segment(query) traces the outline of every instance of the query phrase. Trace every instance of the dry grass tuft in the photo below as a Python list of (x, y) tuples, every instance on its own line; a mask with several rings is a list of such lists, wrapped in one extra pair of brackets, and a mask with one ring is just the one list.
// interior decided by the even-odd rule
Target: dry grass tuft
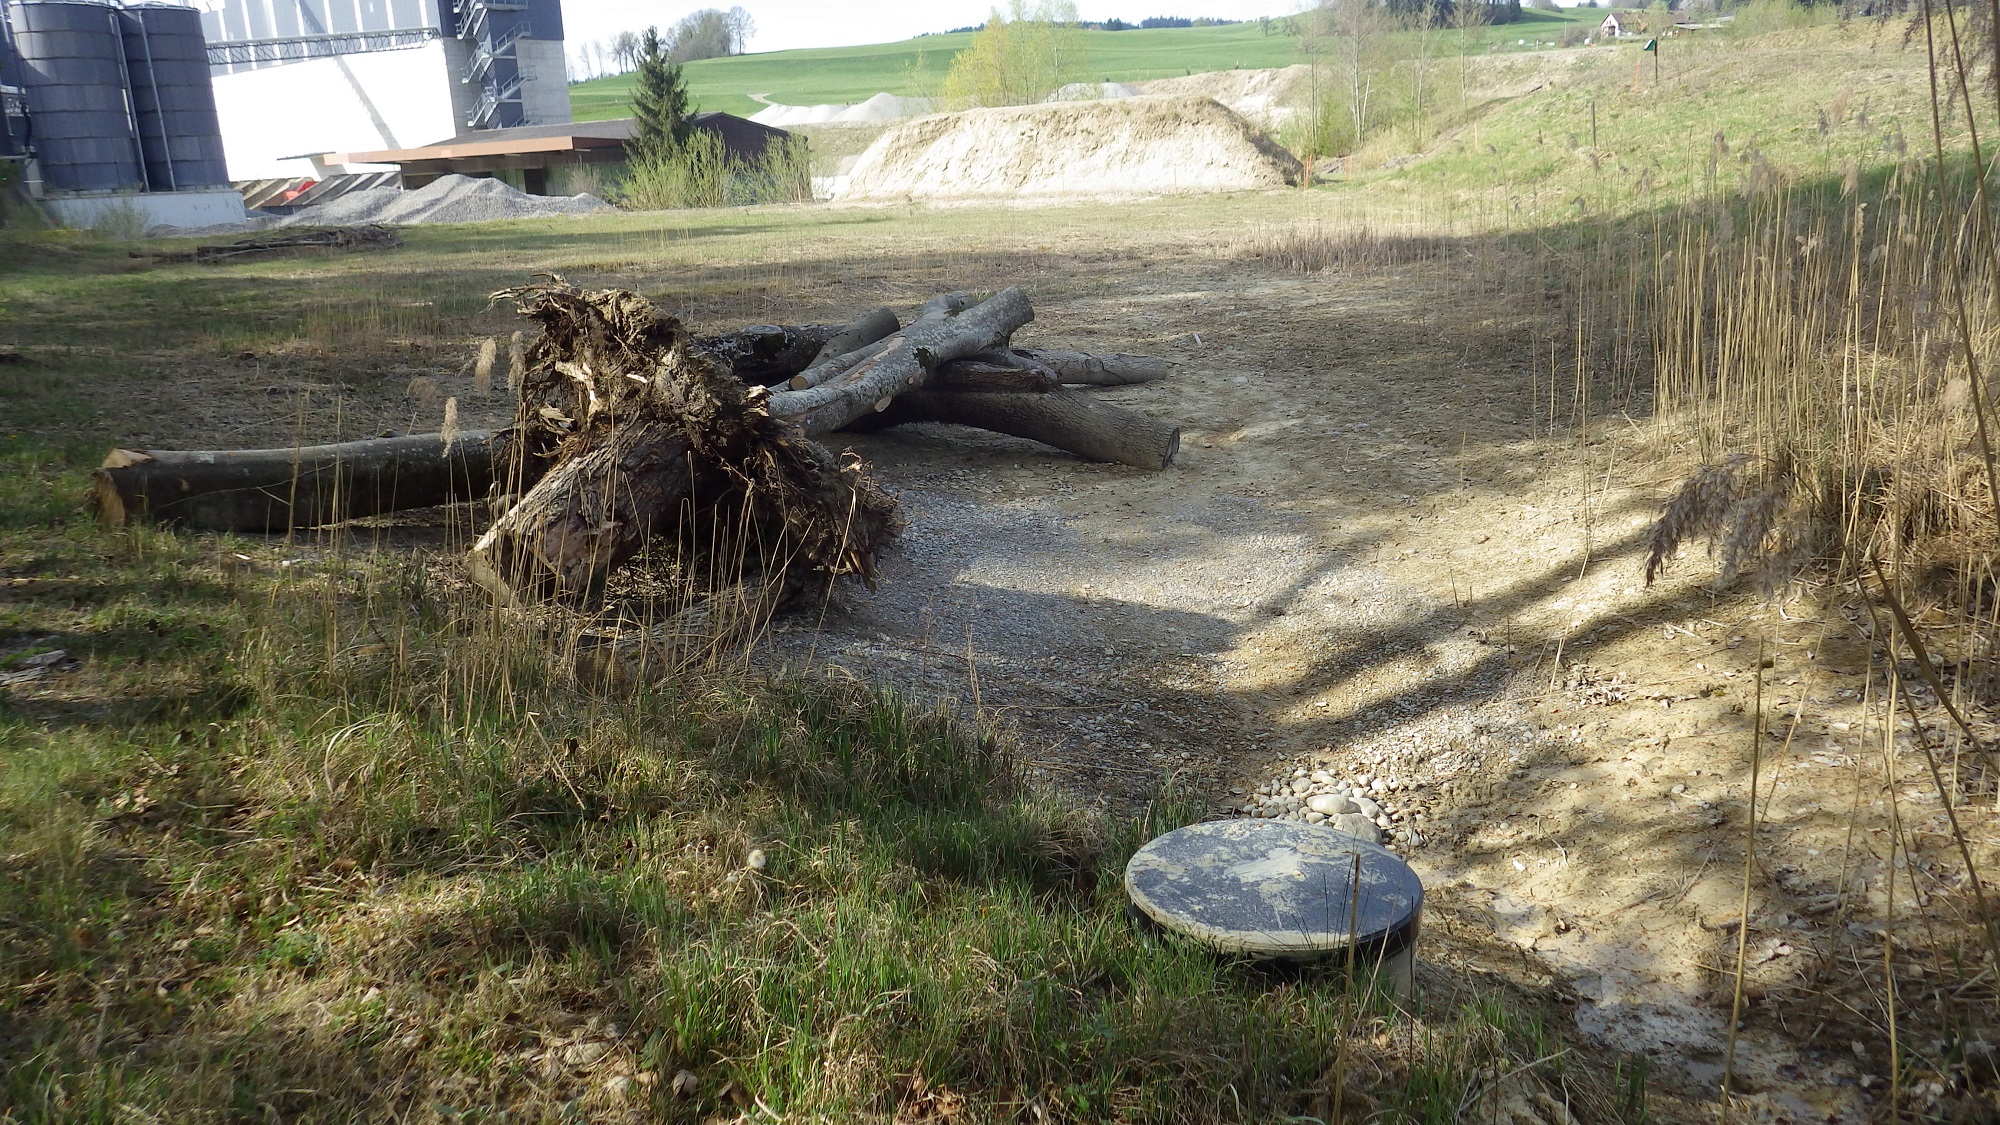
[(1808, 559), (1809, 510), (1790, 457), (1764, 458), (1738, 452), (1702, 467), (1675, 492), (1653, 527), (1645, 567), (1645, 582), (1651, 585), (1687, 539), (1707, 538), (1711, 555), (1720, 555), (1718, 585), (1729, 585), (1746, 573), (1758, 573), (1773, 590), (1788, 585)]
[(1439, 236), (1385, 231), (1369, 223), (1334, 227), (1315, 221), (1263, 230), (1239, 242), (1238, 256), (1294, 272), (1315, 273), (1337, 270), (1402, 265), (1443, 259), (1450, 242)]

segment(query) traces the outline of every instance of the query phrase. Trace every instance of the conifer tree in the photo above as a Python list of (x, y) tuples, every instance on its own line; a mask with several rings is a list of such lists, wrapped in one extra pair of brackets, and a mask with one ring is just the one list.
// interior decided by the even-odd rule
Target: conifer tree
[(635, 164), (666, 159), (678, 153), (689, 132), (688, 115), (693, 111), (680, 64), (669, 60), (669, 52), (656, 27), (649, 27), (641, 38), (636, 68), (637, 74), (632, 105), (636, 128), (627, 148)]

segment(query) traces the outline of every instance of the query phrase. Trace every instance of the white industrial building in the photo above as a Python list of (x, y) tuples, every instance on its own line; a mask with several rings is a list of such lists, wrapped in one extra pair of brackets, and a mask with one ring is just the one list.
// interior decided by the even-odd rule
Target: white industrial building
[(363, 177), (327, 181), (332, 173), (367, 170), (326, 166), (326, 153), (387, 153), (569, 124), (561, 0), (0, 0), (0, 159), (18, 167), (20, 183), (60, 222), (89, 226), (135, 209), (153, 225), (200, 226), (241, 220), (249, 181), (276, 182), (275, 198), (292, 203), (305, 180), (324, 181), (315, 190), (344, 190)]
[(484, 129), (568, 123), (570, 115), (560, 0), (205, 0), (203, 22), (208, 41), (217, 109), (231, 178), (239, 181), (290, 176), (320, 176), (344, 170), (320, 165), (319, 154), (409, 148)]

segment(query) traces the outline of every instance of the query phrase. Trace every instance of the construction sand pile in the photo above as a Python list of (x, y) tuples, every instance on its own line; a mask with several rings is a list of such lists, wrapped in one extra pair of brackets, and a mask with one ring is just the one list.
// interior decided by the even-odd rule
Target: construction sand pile
[(865, 124), (900, 120), (929, 112), (931, 107), (929, 99), (901, 96), (880, 92), (861, 103), (849, 105), (824, 104), (812, 106), (795, 106), (772, 102), (749, 119), (755, 122), (774, 127), (790, 127), (819, 124)]
[(1276, 188), (1299, 181), (1300, 163), (1248, 121), (1207, 97), (1136, 97), (974, 110), (919, 119), (887, 131), (859, 158), (837, 197), (842, 200), (939, 200), (1230, 191)]
[(598, 213), (614, 210), (607, 202), (587, 194), (564, 197), (530, 196), (500, 180), (450, 174), (416, 190), (385, 188), (356, 191), (280, 218), (273, 226), (407, 225), (437, 223), (464, 223)]
[(1213, 98), (1235, 112), (1266, 129), (1277, 129), (1301, 105), (1309, 100), (1310, 69), (1303, 64), (1284, 68), (1219, 71), (1136, 83), (1140, 93), (1152, 95), (1198, 96)]
[(1049, 102), (1126, 98), (1140, 95), (1141, 91), (1132, 86), (1116, 82), (1104, 81), (1095, 83), (1085, 82), (1071, 83), (1063, 86), (1042, 100)]

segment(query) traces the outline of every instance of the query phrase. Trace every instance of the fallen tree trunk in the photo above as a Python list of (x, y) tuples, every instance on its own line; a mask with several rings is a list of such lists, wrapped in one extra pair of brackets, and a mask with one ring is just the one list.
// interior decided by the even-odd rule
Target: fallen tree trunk
[(1008, 348), (1004, 354), (1014, 358), (1031, 361), (1054, 371), (1064, 384), (1102, 386), (1132, 385), (1164, 379), (1168, 373), (1167, 362), (1156, 357), (1118, 354), (1099, 355), (1081, 352), (1034, 349)]
[(752, 325), (733, 332), (694, 337), (691, 342), (729, 363), (734, 374), (746, 383), (765, 383), (786, 378), (810, 367), (817, 352), (848, 329), (843, 324), (820, 325)]
[(800, 371), (815, 367), (888, 337), (901, 330), (902, 325), (893, 311), (885, 307), (878, 307), (851, 322), (837, 334), (827, 340), (815, 356)]
[[(850, 350), (829, 355), (824, 351), (811, 367), (794, 376), (785, 387), (773, 386), (771, 391), (804, 390), (837, 380), (863, 363), (887, 350), (899, 339), (898, 332), (906, 333), (921, 326), (932, 325), (964, 310), (972, 305), (971, 297), (964, 293), (940, 294), (926, 302), (916, 319), (906, 328), (893, 329), (871, 339), (858, 339), (867, 332), (856, 332), (858, 343)], [(878, 322), (867, 326), (869, 331), (882, 325)]]
[(1180, 428), (1073, 389), (1059, 387), (1046, 391), (1014, 391), (918, 389), (896, 397), (883, 411), (862, 420), (856, 428), (874, 429), (916, 422), (933, 422), (969, 426), (1040, 442), (1091, 460), (1160, 471), (1171, 464), (1179, 449)]
[(880, 411), (896, 396), (922, 385), (939, 365), (1002, 346), (1014, 332), (1033, 319), (1033, 309), (1018, 287), (1011, 287), (953, 317), (922, 317), (891, 340), (886, 350), (837, 379), (803, 390), (778, 392), (770, 396), (767, 408), (772, 415), (790, 420), (807, 436), (819, 436), (838, 430), (870, 411)]
[(320, 525), (399, 510), (484, 498), (493, 485), (496, 435), (491, 432), (466, 432), (448, 446), (435, 434), (292, 448), (230, 451), (112, 451), (94, 477), (93, 498), (99, 519), (113, 526), (139, 522), (174, 523), (207, 530), (259, 532)]

